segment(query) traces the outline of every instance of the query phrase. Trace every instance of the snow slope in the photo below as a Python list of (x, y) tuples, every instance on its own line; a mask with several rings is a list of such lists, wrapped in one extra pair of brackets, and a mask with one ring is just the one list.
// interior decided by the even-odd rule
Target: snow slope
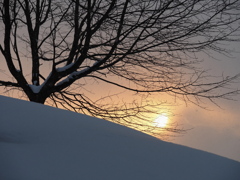
[(240, 180), (240, 162), (235, 161), (212, 154), (194, 149), (162, 141), (155, 138), (128, 128), (96, 118), (25, 101), (0, 96), (0, 179), (3, 180), (161, 180)]

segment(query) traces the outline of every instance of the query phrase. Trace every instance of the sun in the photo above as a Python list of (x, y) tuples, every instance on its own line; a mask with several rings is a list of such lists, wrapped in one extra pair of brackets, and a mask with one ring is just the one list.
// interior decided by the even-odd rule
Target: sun
[(168, 121), (168, 117), (166, 115), (162, 114), (158, 116), (153, 122), (154, 126), (159, 127), (165, 127), (167, 125)]

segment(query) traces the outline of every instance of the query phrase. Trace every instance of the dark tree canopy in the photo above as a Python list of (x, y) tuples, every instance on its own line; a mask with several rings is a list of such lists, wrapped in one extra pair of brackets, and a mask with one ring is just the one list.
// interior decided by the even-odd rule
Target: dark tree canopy
[[(0, 86), (17, 88), (25, 93), (29, 100), (44, 104), (46, 100), (53, 101), (56, 106), (62, 105), (67, 108), (76, 110), (107, 119), (117, 120), (132, 117), (145, 118), (138, 115), (148, 110), (154, 104), (142, 105), (133, 103), (131, 107), (127, 106), (115, 107), (108, 105), (103, 105), (92, 102), (90, 97), (86, 97), (81, 91), (81, 87), (77, 90), (71, 90), (72, 85), (79, 81), (87, 83), (89, 79), (94, 79), (99, 82), (104, 82), (126, 90), (141, 94), (168, 94), (182, 98), (187, 101), (197, 102), (199, 98), (206, 98), (212, 101), (217, 98), (226, 98), (237, 91), (232, 90), (226, 91), (218, 91), (227, 87), (237, 76), (219, 79), (218, 81), (212, 81), (206, 80), (206, 74), (195, 66), (200, 61), (195, 55), (200, 52), (216, 51), (222, 53), (227, 51), (218, 43), (237, 40), (237, 33), (239, 28), (240, 0), (64, 0), (0, 0), (0, 31), (2, 39), (0, 46), (2, 56), (1, 61), (5, 61), (14, 80), (0, 78)], [(123, 80), (118, 82), (117, 77)]]

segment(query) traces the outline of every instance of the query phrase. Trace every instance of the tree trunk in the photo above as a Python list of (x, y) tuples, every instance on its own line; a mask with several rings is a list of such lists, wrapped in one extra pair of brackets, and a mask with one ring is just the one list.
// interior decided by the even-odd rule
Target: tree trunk
[(45, 96), (41, 93), (27, 93), (27, 95), (30, 101), (42, 104), (44, 104), (48, 96), (45, 95)]

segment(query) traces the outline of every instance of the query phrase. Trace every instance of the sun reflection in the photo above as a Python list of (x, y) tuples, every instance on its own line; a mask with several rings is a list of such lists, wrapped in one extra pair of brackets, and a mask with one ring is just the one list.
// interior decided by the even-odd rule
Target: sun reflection
[(153, 125), (157, 127), (165, 127), (166, 126), (168, 122), (168, 117), (164, 114), (159, 115), (153, 122)]

